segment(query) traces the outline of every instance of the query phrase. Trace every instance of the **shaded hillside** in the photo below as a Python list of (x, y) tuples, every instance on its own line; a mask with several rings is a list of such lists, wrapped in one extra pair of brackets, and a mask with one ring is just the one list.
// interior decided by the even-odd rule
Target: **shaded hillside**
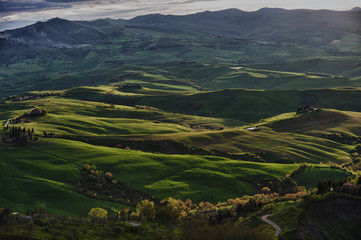
[(297, 108), (304, 105), (310, 105), (321, 108), (337, 109), (343, 111), (350, 111), (361, 112), (361, 107), (358, 100), (361, 96), (361, 88), (345, 88), (302, 90), (256, 90), (234, 89), (227, 89), (219, 91), (196, 92), (178, 91), (157, 91), (145, 88), (141, 89), (131, 89), (123, 92), (121, 91), (110, 90), (113, 88), (103, 89), (100, 87), (82, 87), (64, 91), (64, 93), (71, 94), (71, 98), (94, 101), (104, 102), (122, 105), (128, 105), (132, 106), (139, 105), (152, 106), (170, 112), (202, 116), (234, 119), (245, 122), (256, 122), (280, 114), (290, 112), (296, 113)]
[(346, 35), (355, 34), (360, 34), (361, 24), (361, 11), (355, 11), (305, 10), (289, 10), (274, 8), (263, 8), (253, 12), (247, 12), (236, 9), (231, 9), (213, 12), (208, 11), (194, 14), (181, 16), (153, 14), (136, 17), (130, 20), (121, 20), (101, 19), (87, 22), (83, 21), (72, 21), (56, 18), (50, 20), (46, 22), (38, 22), (35, 24), (15, 30), (8, 30), (1, 33), (5, 36), (29, 42), (34, 41), (45, 43), (46, 41), (61, 42), (68, 44), (81, 43), (112, 36), (121, 36), (125, 26), (142, 28), (154, 31), (174, 34), (187, 33), (198, 35), (233, 37), (274, 42), (285, 42), (312, 43), (318, 45), (325, 45), (334, 40), (339, 39)]
[[(345, 76), (345, 77), (354, 76), (361, 76), (361, 64), (359, 60), (361, 58), (356, 55), (354, 57), (342, 58), (338, 57), (330, 58), (322, 58), (306, 59), (287, 62), (266, 64), (253, 64), (252, 67), (262, 69), (295, 72), (300, 72), (307, 73), (312, 72), (321, 73), (321, 72)], [(361, 40), (359, 40), (357, 44), (361, 47)], [(325, 81), (323, 84), (327, 84)], [(350, 55), (353, 53), (349, 53)]]
[[(355, 112), (343, 112), (335, 110), (327, 109), (320, 109), (310, 113), (304, 114), (296, 114), (294, 113), (281, 115), (270, 119), (266, 119), (266, 124), (272, 128), (276, 131), (285, 132), (290, 132), (306, 134), (311, 135), (324, 135), (334, 133), (340, 133), (346, 135), (357, 136), (361, 135), (361, 113)], [(267, 123), (269, 121), (271, 123)]]
[(285, 235), (286, 239), (297, 239), (308, 240), (315, 239), (319, 240), (334, 239), (358, 239), (361, 234), (360, 226), (361, 216), (361, 200), (357, 198), (337, 197), (333, 198), (331, 198), (318, 201), (312, 202), (305, 206), (303, 213), (299, 215), (297, 227), (294, 231)]
[[(9, 30), (2, 33), (2, 35), (12, 39), (14, 41), (33, 44), (46, 46), (67, 47), (75, 47), (81, 44), (87, 43), (93, 40), (101, 39), (106, 36), (106, 34), (92, 26), (92, 22), (90, 22), (86, 25), (76, 22), (58, 18), (54, 18), (44, 22), (38, 22), (32, 25), (25, 27), (13, 30)], [(104, 25), (104, 22), (101, 24)]]
[(253, 122), (282, 113), (296, 111), (297, 107), (304, 105), (311, 105), (324, 108), (330, 108), (349, 111), (361, 111), (361, 107), (358, 100), (361, 95), (360, 88), (352, 88), (346, 89), (336, 88), (334, 89), (321, 89), (298, 91), (293, 90), (287, 91), (270, 90), (268, 91), (246, 90), (240, 89), (227, 89), (219, 91), (192, 94), (188, 95), (170, 96), (144, 96), (137, 102), (144, 105), (148, 105), (160, 108), (164, 110), (182, 113), (213, 117), (231, 118), (248, 122)]
[(157, 14), (137, 17), (128, 21), (128, 24), (136, 26), (148, 26), (153, 28), (170, 29), (176, 29), (183, 32), (210, 35), (216, 35), (231, 36), (270, 41), (308, 42), (312, 42), (312, 38), (320, 37), (327, 41), (339, 38), (346, 34), (353, 33), (360, 33), (361, 25), (361, 12), (355, 11), (338, 12), (334, 11), (322, 10), (317, 11), (313, 10), (292, 10), (264, 8), (254, 12), (246, 12), (236, 9), (231, 9), (214, 12), (205, 12), (184, 16), (161, 15)]

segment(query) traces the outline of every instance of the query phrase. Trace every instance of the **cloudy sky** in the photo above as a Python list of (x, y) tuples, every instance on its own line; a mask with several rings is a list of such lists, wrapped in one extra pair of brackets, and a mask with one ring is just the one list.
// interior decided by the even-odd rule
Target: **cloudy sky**
[(230, 8), (238, 8), (247, 11), (254, 11), (264, 7), (277, 7), (289, 9), (296, 9), (301, 8), (316, 9), (348, 10), (354, 7), (361, 7), (361, 0), (0, 0), (0, 30), (16, 28), (30, 24), (39, 21), (47, 20), (54, 17), (58, 17), (73, 20), (90, 20), (100, 18), (128, 19), (140, 15), (155, 13), (183, 15), (208, 10), (218, 10)]

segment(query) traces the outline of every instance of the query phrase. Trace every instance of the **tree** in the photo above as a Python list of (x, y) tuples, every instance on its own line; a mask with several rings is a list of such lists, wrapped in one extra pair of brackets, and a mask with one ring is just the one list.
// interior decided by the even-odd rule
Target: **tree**
[(92, 208), (91, 210), (90, 208), (89, 214), (88, 212), (89, 217), (94, 218), (105, 218), (107, 216), (108, 212), (105, 210), (101, 208)]
[(264, 187), (260, 190), (264, 193), (267, 194), (271, 192), (270, 188), (266, 187)]
[(126, 221), (128, 221), (131, 213), (132, 212), (131, 209), (127, 208), (123, 208), (118, 212), (118, 216), (121, 220)]
[(161, 205), (157, 207), (156, 212), (156, 219), (157, 217), (159, 221), (170, 224), (171, 225), (178, 222), (180, 220), (181, 216), (181, 210), (179, 207), (178, 201), (173, 198), (169, 197), (166, 199), (161, 201), (160, 203)]
[(142, 220), (147, 221), (151, 220), (155, 218), (155, 211), (154, 202), (147, 199), (139, 202), (136, 207), (136, 211), (139, 215), (141, 219)]

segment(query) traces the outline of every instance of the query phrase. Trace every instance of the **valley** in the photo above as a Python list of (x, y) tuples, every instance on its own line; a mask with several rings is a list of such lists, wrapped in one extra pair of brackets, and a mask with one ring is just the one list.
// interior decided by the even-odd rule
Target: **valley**
[[(93, 234), (95, 239), (189, 239), (202, 236), (212, 239), (226, 229), (238, 239), (246, 233), (253, 239), (275, 239), (273, 227), (260, 219), (265, 215), (283, 229), (277, 239), (326, 239), (333, 234), (339, 239), (357, 239), (359, 221), (357, 204), (360, 200), (361, 140), (361, 47), (360, 18), (361, 11), (291, 10), (265, 8), (254, 12), (246, 12), (236, 9), (179, 16), (151, 14), (127, 20), (101, 19), (90, 21), (72, 21), (59, 18), (0, 33), (0, 135), (0, 239), (87, 239)], [(91, 208), (100, 208), (107, 211), (108, 217), (91, 216)], [(35, 220), (30, 223), (12, 217), (8, 210)], [(64, 226), (72, 237), (55, 233)], [(337, 230), (327, 227), (326, 217), (330, 217)], [(324, 27), (323, 18), (331, 19)], [(338, 209), (334, 215), (329, 212)]]

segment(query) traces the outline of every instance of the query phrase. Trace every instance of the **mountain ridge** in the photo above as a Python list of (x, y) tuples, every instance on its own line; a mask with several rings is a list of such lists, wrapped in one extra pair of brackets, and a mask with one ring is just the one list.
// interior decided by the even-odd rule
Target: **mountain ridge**
[[(65, 43), (83, 43), (87, 40), (95, 40), (109, 36), (110, 33), (116, 31), (120, 35), (122, 27), (136, 27), (157, 28), (165, 30), (174, 30), (185, 33), (199, 35), (222, 36), (246, 38), (256, 40), (266, 41), (297, 42), (309, 41), (310, 38), (316, 38), (319, 36), (325, 36), (327, 41), (331, 41), (339, 38), (346, 34), (361, 34), (361, 12), (354, 9), (347, 11), (317, 10), (309, 10), (305, 9), (289, 10), (278, 8), (262, 8), (256, 11), (248, 12), (233, 8), (213, 12), (208, 11), (187, 15), (173, 15), (151, 14), (138, 16), (129, 20), (117, 19), (99, 19), (92, 21), (71, 21), (58, 18), (54, 18), (44, 22), (39, 22), (22, 28), (3, 31), (0, 35), (16, 38), (28, 38), (34, 40), (38, 39), (42, 31), (48, 35), (51, 40), (59, 40)], [(108, 32), (102, 31), (108, 27)], [(81, 32), (82, 36), (78, 33)]]

